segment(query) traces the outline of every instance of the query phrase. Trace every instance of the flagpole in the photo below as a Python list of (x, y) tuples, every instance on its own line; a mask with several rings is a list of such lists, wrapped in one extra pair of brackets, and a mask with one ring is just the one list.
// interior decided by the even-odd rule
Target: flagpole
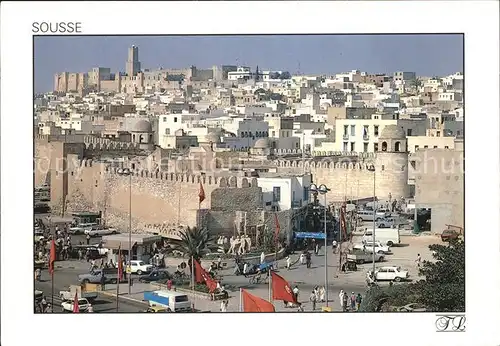
[[(192, 305), (193, 313), (194, 311), (195, 305), (194, 301), (196, 298), (196, 296), (194, 290), (195, 282), (194, 265), (194, 256), (191, 256), (191, 285), (193, 297), (193, 301)], [(200, 265), (201, 267), (201, 262)]]
[(272, 302), (272, 276), (270, 273), (269, 278), (269, 301)]
[(120, 265), (121, 267), (121, 242), (118, 249), (118, 257), (117, 270), (118, 276), (117, 274), (116, 300), (116, 312), (119, 312), (119, 286), (121, 278)]
[(52, 268), (51, 279), (51, 302), (52, 312), (54, 308), (54, 277), (55, 265), (53, 269)]
[(242, 288), (240, 288), (240, 292), (239, 305), (239, 312), (243, 312), (242, 296)]

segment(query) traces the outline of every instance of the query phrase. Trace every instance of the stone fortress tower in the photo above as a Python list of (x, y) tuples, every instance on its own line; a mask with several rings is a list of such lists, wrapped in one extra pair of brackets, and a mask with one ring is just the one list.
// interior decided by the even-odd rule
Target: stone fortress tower
[(407, 140), (403, 129), (395, 125), (388, 125), (383, 130), (379, 136), (378, 141), (378, 148), (375, 161), (375, 195), (380, 199), (387, 199), (390, 193), (393, 199), (404, 197), (409, 197), (408, 176), (408, 161)]

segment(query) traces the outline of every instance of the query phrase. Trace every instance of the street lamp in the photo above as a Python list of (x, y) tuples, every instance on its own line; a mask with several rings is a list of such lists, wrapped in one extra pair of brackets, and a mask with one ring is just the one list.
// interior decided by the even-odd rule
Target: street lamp
[(376, 218), (376, 209), (375, 205), (376, 197), (376, 172), (375, 167), (376, 166), (372, 165), (367, 169), (372, 172), (373, 172), (373, 220), (372, 241), (372, 268), (374, 277), (375, 279), (375, 238)]
[(325, 248), (324, 253), (325, 251), (325, 295), (326, 305), (328, 308), (328, 259), (327, 252), (328, 254), (327, 247), (327, 206), (326, 193), (331, 190), (325, 185), (323, 183), (319, 187), (314, 184), (310, 184), (310, 189), (313, 193), (318, 194), (318, 193), (324, 196), (324, 222)]
[[(131, 247), (132, 239), (132, 213), (131, 209), (132, 197), (132, 171), (128, 168), (122, 168), (118, 169), (117, 174), (121, 176), (128, 176), (129, 178), (129, 233), (128, 252), (129, 262), (128, 266), (131, 266), (132, 254)], [(128, 279), (128, 293), (130, 296), (131, 292), (131, 273), (127, 273)]]

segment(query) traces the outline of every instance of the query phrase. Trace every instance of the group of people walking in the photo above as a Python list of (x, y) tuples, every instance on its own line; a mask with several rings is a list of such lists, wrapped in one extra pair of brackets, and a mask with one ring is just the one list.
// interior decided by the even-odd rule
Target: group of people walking
[(349, 311), (353, 312), (354, 311), (359, 311), (362, 301), (362, 297), (360, 293), (356, 294), (353, 291), (349, 297), (348, 293), (343, 290), (341, 290), (339, 294), (339, 300), (342, 311), (346, 312)]
[(316, 286), (312, 291), (312, 292), (309, 299), (312, 303), (312, 307), (313, 311), (316, 310), (316, 304), (319, 302), (324, 302), (326, 301), (325, 296), (326, 292), (325, 287), (321, 286), (322, 287)]

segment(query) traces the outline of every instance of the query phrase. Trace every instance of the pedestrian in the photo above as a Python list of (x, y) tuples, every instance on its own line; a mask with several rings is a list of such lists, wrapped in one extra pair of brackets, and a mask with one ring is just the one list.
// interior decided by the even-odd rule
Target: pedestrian
[(336, 240), (333, 240), (332, 245), (332, 250), (334, 254), (337, 252), (337, 247), (338, 245)]
[(173, 283), (171, 279), (168, 279), (167, 284), (167, 289), (170, 290), (171, 290), (172, 286)]
[(219, 270), (222, 269), (222, 259), (220, 255), (218, 257), (217, 267)]
[(325, 302), (326, 300), (326, 290), (324, 286), (321, 286), (319, 289), (319, 301), (321, 302)]
[(302, 265), (306, 264), (306, 261), (304, 253), (301, 253), (299, 257), (299, 260), (301, 264)]
[(94, 312), (93, 308), (91, 304), (89, 304), (88, 307), (87, 312), (89, 313), (93, 313)]
[(354, 292), (352, 292), (351, 295), (350, 299), (351, 307), (351, 311), (354, 311), (356, 306), (356, 296)]
[(265, 254), (266, 253), (262, 252), (260, 258), (260, 262), (262, 265), (265, 261)]
[[(105, 286), (106, 280), (104, 274), (101, 274), (100, 282), (101, 286), (101, 290), (104, 291), (105, 291)], [(118, 282), (117, 285), (119, 284)]]
[(316, 309), (317, 298), (317, 294), (316, 290), (313, 290), (310, 296), (310, 300), (312, 303), (312, 310), (315, 311)]
[(287, 270), (290, 270), (291, 264), (291, 260), (290, 256), (287, 256), (286, 259), (286, 266)]
[(221, 300), (220, 308), (220, 312), (227, 312), (228, 301), (227, 300), (223, 300), (222, 302)]
[(361, 310), (360, 309), (361, 304), (362, 300), (362, 297), (360, 293), (358, 293), (356, 299), (357, 311)]
[(294, 286), (293, 290), (292, 290), (295, 297), (296, 302), (298, 302), (299, 293), (299, 289), (297, 285), (295, 286)]
[(52, 313), (53, 311), (51, 303), (47, 303), (47, 305), (44, 311), (46, 313)]
[(342, 299), (343, 310), (344, 312), (347, 311), (347, 310), (349, 306), (348, 303), (349, 305), (349, 298), (347, 292), (344, 292)]
[(245, 277), (248, 271), (248, 264), (249, 263), (245, 262), (243, 268), (243, 274)]
[(420, 268), (421, 261), (421, 257), (420, 254), (417, 254), (417, 257), (415, 263), (416, 261), (417, 268)]
[(344, 292), (342, 288), (339, 293), (339, 301), (341, 309), (343, 310), (344, 305), (343, 304), (343, 300)]
[(308, 269), (311, 268), (311, 255), (307, 250), (306, 255), (306, 265)]
[(41, 311), (44, 312), (45, 312), (48, 305), (48, 303), (45, 296), (43, 296), (41, 301), (40, 303), (41, 307)]
[(86, 244), (89, 245), (90, 243), (90, 236), (91, 235), (87, 234), (86, 239)]

